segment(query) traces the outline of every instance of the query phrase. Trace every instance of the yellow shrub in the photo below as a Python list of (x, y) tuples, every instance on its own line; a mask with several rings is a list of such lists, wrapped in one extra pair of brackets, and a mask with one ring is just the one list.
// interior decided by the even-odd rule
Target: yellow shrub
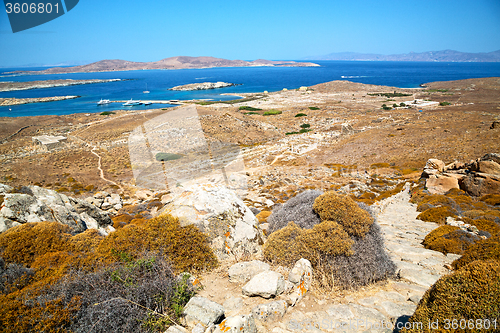
[(425, 238), (422, 244), (427, 248), (429, 248), (430, 244), (431, 244), (444, 235), (456, 230), (458, 230), (461, 228), (457, 227), (448, 225), (444, 225), (435, 229), (428, 234)]
[(457, 215), (448, 207), (444, 206), (442, 207), (437, 207), (428, 209), (421, 213), (417, 216), (417, 219), (428, 222), (433, 222), (441, 224), (445, 224), (446, 220), (446, 217), (451, 216), (453, 217)]
[(495, 260), (500, 261), (500, 233), (485, 240), (481, 240), (470, 246), (465, 252), (462, 257), (456, 260), (452, 264), (453, 268), (458, 269), (476, 260)]
[(307, 249), (303, 243), (298, 241), (297, 238), (303, 233), (303, 229), (299, 228), (294, 222), (289, 222), (287, 226), (272, 233), (269, 237), (264, 245), (264, 256), (272, 262), (278, 263), (281, 265), (289, 266), (295, 264), (295, 262), (303, 257), (303, 254), (308, 252)]
[(373, 219), (369, 213), (359, 207), (354, 200), (347, 196), (341, 196), (332, 191), (329, 191), (317, 197), (313, 205), (313, 209), (320, 217), (322, 221), (333, 221), (343, 226), (344, 230), (350, 235), (362, 237), (369, 231), (370, 227), (373, 223)]
[(489, 205), (494, 206), (500, 205), (500, 194), (487, 194), (489, 195), (482, 196), (479, 200), (484, 202)]

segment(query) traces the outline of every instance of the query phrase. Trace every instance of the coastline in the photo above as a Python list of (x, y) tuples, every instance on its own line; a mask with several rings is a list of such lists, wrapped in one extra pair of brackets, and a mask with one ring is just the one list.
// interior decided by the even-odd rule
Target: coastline
[(105, 83), (121, 81), (124, 79), (95, 79), (85, 80), (63, 79), (60, 80), (28, 81), (24, 82), (12, 81), (0, 81), (0, 92), (6, 92), (28, 90), (70, 86), (101, 83)]

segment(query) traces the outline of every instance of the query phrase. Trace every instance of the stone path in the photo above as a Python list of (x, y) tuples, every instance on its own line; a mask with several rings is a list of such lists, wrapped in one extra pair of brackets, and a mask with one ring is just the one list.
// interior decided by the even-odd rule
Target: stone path
[(442, 253), (425, 249), (421, 243), (424, 238), (429, 232), (438, 227), (435, 223), (424, 222), (416, 219), (417, 214), (416, 205), (410, 203), (409, 189), (407, 186), (406, 190), (386, 200), (378, 207), (378, 221), (381, 227), (387, 251), (397, 266), (398, 278), (389, 281), (383, 285), (370, 286), (337, 299), (325, 301), (316, 300), (323, 310), (307, 312), (300, 303), (283, 317), (281, 322), (268, 329), (272, 332), (280, 333), (299, 332), (393, 332), (395, 325), (403, 325), (414, 312), (419, 301), (428, 288), (443, 275), (450, 272), (444, 267), (460, 256), (454, 254), (444, 255)]

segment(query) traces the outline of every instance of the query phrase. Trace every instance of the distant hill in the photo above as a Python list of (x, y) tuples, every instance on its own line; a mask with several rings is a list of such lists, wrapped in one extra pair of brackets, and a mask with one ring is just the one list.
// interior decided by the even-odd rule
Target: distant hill
[(210, 57), (198, 57), (178, 56), (176, 57), (167, 58), (154, 62), (135, 62), (123, 60), (104, 60), (85, 65), (69, 67), (57, 67), (51, 68), (41, 71), (15, 71), (18, 72), (26, 73), (49, 74), (68, 73), (91, 72), (125, 71), (130, 70), (168, 69), (206, 68), (217, 67), (244, 67), (269, 66), (292, 67), (311, 67), (320, 65), (307, 62), (281, 61), (272, 61), (260, 59), (254, 61), (232, 60)]
[(339, 60), (362, 61), (411, 61), (434, 62), (500, 62), (500, 50), (486, 53), (468, 53), (451, 50), (445, 50), (443, 51), (434, 51), (419, 53), (412, 52), (405, 54), (384, 55), (378, 54), (368, 54), (349, 52), (333, 53), (322, 56), (312, 56), (304, 58), (304, 60)]

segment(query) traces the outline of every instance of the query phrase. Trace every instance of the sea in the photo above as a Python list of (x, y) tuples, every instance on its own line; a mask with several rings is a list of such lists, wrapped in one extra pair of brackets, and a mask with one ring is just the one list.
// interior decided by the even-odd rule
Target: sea
[[(16, 75), (6, 73), (18, 70), (42, 70), (48, 68), (0, 68), (0, 81), (26, 81), (68, 79), (122, 79), (114, 82), (7, 92), (0, 92), (0, 98), (12, 97), (19, 98), (26, 98), (77, 95), (81, 98), (54, 102), (36, 103), (0, 107), (0, 117), (12, 117), (50, 115), (61, 115), (77, 113), (93, 113), (125, 109), (155, 109), (175, 106), (170, 104), (154, 104), (147, 106), (124, 107), (121, 103), (113, 103), (103, 106), (96, 106), (99, 99), (108, 99), (112, 101), (135, 100), (159, 100), (163, 101), (178, 100), (230, 100), (239, 98), (226, 93), (272, 92), (284, 89), (294, 89), (335, 80), (347, 80), (360, 83), (391, 86), (402, 88), (414, 88), (428, 82), (457, 80), (486, 77), (500, 77), (500, 63), (395, 62), (355, 61), (312, 61), (321, 67), (245, 67), (163, 70), (118, 71), (110, 72), (39, 75)], [(192, 83), (213, 82), (217, 81), (230, 82), (238, 85), (219, 89), (183, 92), (168, 90), (174, 86)]]

